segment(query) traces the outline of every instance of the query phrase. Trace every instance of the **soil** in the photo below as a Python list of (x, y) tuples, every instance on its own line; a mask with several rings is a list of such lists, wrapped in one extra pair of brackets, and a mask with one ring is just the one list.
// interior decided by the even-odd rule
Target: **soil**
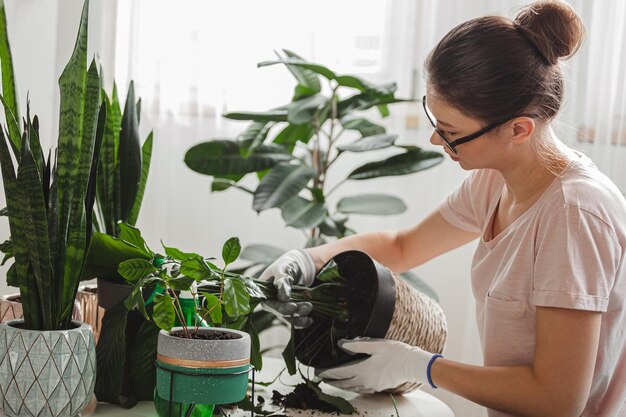
[(339, 410), (330, 404), (322, 401), (315, 395), (314, 391), (309, 388), (305, 383), (299, 383), (293, 391), (285, 395), (275, 390), (273, 391), (272, 404), (288, 408), (296, 409), (317, 410), (323, 412), (335, 412), (339, 415)]
[[(190, 328), (189, 331), (192, 339), (205, 340), (232, 340), (241, 338), (241, 336), (237, 334), (228, 332), (220, 331), (204, 331), (198, 332), (194, 334), (193, 328)], [(179, 331), (171, 332), (171, 335), (176, 337), (183, 338), (187, 338), (183, 331)]]
[[(365, 335), (378, 289), (378, 284), (376, 268), (372, 263), (361, 258), (363, 254), (352, 252), (348, 252), (335, 257), (341, 275), (346, 279), (348, 284), (343, 290), (343, 297), (347, 302), (349, 313), (349, 323), (335, 323), (333, 328), (332, 341), (329, 333), (332, 323), (313, 312), (311, 316), (314, 321), (312, 326), (295, 332), (295, 345), (296, 357), (302, 363), (317, 368), (324, 368), (337, 366), (363, 357), (366, 355), (350, 355), (340, 349), (336, 346), (336, 341), (343, 338), (352, 338)], [(312, 344), (321, 343), (320, 347), (308, 350)], [(319, 284), (316, 280), (312, 286)]]

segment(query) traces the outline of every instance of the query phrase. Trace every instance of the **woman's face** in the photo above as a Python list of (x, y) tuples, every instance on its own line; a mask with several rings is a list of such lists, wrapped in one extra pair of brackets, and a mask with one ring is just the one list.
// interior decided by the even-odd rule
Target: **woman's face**
[[(505, 162), (509, 153), (506, 145), (508, 141), (504, 138), (499, 138), (501, 129), (497, 128), (473, 140), (455, 147), (456, 154), (450, 150), (438, 133), (433, 130), (430, 140), (432, 144), (441, 146), (454, 162), (458, 162), (461, 167), (467, 170), (481, 168), (499, 169)], [(485, 123), (464, 114), (444, 101), (429, 93), (426, 99), (428, 108), (436, 120), (436, 126), (444, 134), (448, 141), (452, 141), (474, 133), (485, 127)]]

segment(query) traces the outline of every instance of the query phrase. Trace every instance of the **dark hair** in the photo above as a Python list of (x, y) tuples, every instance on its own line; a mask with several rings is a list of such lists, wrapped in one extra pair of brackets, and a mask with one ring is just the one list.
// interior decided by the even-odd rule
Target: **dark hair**
[(555, 0), (541, 0), (522, 8), (514, 20), (498, 16), (488, 16), (471, 20), (461, 24), (450, 31), (430, 53), (425, 63), (428, 84), (434, 89), (439, 97), (464, 113), (488, 123), (498, 122), (525, 113), (537, 114), (542, 120), (551, 120), (557, 113), (563, 101), (563, 79), (558, 60), (571, 57), (580, 47), (584, 34), (584, 26), (580, 18), (567, 3)]

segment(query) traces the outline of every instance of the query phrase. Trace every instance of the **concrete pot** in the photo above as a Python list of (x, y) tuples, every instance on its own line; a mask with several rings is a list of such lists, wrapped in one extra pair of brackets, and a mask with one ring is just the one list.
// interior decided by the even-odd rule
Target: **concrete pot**
[[(226, 404), (240, 401), (244, 398), (247, 391), (249, 371), (251, 370), (250, 359), (251, 340), (247, 333), (235, 330), (222, 328), (199, 328), (199, 333), (225, 332), (235, 335), (236, 339), (216, 340), (192, 339), (173, 336), (163, 330), (159, 333), (156, 364), (157, 368), (157, 393), (160, 398), (174, 402), (190, 404)], [(183, 327), (174, 327), (171, 332), (181, 331)]]
[(77, 322), (72, 322), (76, 327), (68, 330), (50, 331), (38, 331), (22, 329), (23, 319), (0, 324), (0, 407), (7, 416), (16, 417), (76, 417), (92, 398), (95, 381), (96, 360), (94, 339), (90, 326)]

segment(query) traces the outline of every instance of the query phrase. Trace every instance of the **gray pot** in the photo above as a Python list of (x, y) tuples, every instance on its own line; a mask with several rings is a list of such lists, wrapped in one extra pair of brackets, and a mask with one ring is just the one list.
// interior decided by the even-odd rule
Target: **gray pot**
[(38, 331), (22, 329), (15, 326), (22, 324), (22, 319), (0, 324), (0, 407), (7, 416), (50, 417), (68, 417), (77, 416), (83, 407), (89, 403), (94, 391), (96, 362), (94, 339), (90, 326), (83, 323), (72, 322), (76, 327), (68, 330), (52, 331)]

